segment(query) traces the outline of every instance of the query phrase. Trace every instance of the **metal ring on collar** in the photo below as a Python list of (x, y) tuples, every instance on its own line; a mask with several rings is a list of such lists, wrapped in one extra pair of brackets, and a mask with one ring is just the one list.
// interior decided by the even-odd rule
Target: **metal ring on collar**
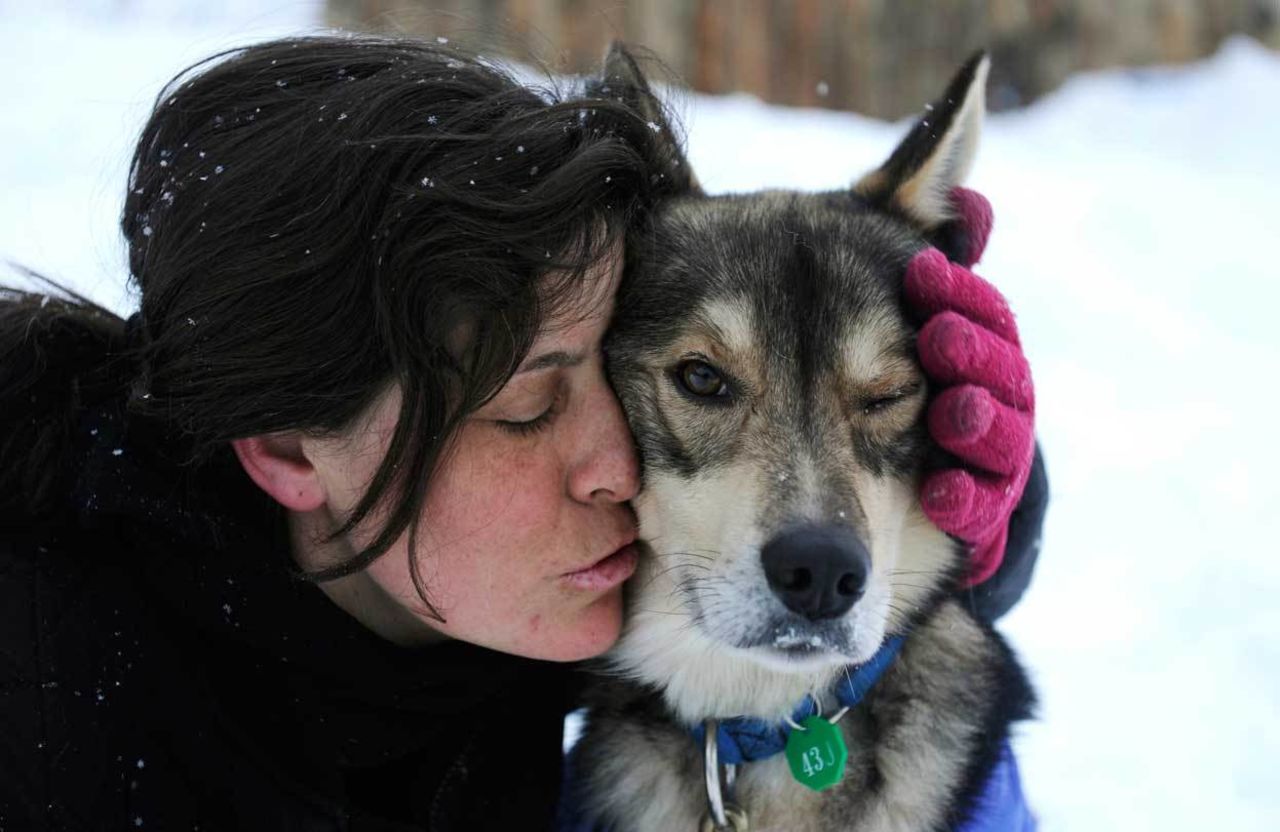
[(702, 825), (703, 832), (747, 832), (748, 824), (746, 812), (726, 799), (725, 791), (731, 791), (736, 773), (736, 767), (732, 765), (725, 766), (723, 781), (718, 754), (718, 720), (708, 718), (704, 725), (704, 760), (705, 782), (708, 806), (708, 813)]
[(722, 826), (717, 826), (712, 818), (708, 816), (704, 820), (700, 832), (749, 832), (749, 824), (746, 813), (738, 807), (730, 804), (725, 807), (726, 824)]
[(714, 829), (723, 829), (727, 823), (721, 784), (718, 754), (718, 721), (714, 719), (707, 719), (704, 726), (704, 773), (709, 815), (707, 820), (715, 824)]

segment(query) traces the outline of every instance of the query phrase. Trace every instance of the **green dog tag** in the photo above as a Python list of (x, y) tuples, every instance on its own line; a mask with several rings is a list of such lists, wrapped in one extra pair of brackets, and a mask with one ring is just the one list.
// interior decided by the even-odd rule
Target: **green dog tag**
[(843, 775), (848, 755), (847, 748), (840, 730), (821, 716), (807, 717), (801, 724), (804, 731), (792, 730), (786, 744), (785, 754), (794, 778), (800, 783), (816, 791), (824, 790), (838, 783)]

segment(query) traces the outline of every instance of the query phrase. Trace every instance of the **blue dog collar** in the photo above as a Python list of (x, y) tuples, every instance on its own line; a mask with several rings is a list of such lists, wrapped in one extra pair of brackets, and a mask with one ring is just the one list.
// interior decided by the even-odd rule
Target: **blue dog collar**
[[(787, 721), (775, 723), (749, 717), (733, 717), (719, 721), (716, 736), (720, 763), (735, 765), (767, 758), (783, 752), (792, 729)], [(864, 664), (851, 666), (835, 689), (835, 695), (841, 706), (851, 708), (859, 704), (896, 658), (904, 641), (905, 636), (895, 636), (886, 640), (874, 656)], [(807, 695), (793, 713), (790, 721), (798, 723), (811, 716), (819, 714), (818, 705), (811, 695)], [(700, 723), (689, 729), (699, 748), (703, 745), (705, 734), (704, 723)]]
[[(1026, 801), (1015, 757), (1007, 741), (1002, 746), (999, 760), (987, 779), (972, 808), (972, 812), (959, 828), (957, 832), (1036, 832), (1038, 824)], [(589, 814), (583, 808), (582, 785), (566, 756), (565, 773), (557, 819), (554, 829), (558, 832), (614, 832), (612, 827)]]

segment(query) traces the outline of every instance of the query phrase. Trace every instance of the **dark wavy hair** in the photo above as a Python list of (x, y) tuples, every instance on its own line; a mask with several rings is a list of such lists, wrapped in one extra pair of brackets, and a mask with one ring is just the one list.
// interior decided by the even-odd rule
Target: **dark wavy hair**
[[(339, 434), (392, 382), (403, 390), (399, 419), (387, 454), (359, 505), (334, 536), (347, 533), (384, 501), (394, 500), (375, 542), (344, 564), (308, 576), (322, 581), (360, 571), (408, 529), (415, 540), (421, 506), (443, 448), (465, 417), (500, 389), (526, 354), (543, 320), (680, 173), (671, 140), (650, 120), (596, 83), (570, 95), (520, 84), (504, 69), (455, 47), (417, 40), (364, 37), (311, 37), (280, 40), (222, 53), (179, 74), (158, 97), (133, 157), (121, 226), (142, 308), (129, 324), (78, 296), (53, 299), (8, 289), (0, 301), (0, 404), (18, 426), (0, 439), (0, 490), (38, 503), (49, 498), (71, 416), (91, 399), (128, 390), (129, 412), (161, 420), (188, 440), (190, 464), (198, 464), (232, 439), (292, 429)], [(31, 413), (30, 390), (48, 387), (48, 373), (59, 374), (59, 400), (29, 420), (16, 418), (16, 408)], [(424, 600), (428, 595), (415, 568), (413, 577)]]

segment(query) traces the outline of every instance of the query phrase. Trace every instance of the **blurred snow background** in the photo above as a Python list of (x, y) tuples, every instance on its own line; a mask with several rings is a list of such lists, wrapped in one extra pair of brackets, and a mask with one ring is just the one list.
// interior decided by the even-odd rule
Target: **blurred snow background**
[[(1032, 670), (1043, 700), (1040, 720), (1021, 729), (1017, 743), (1029, 793), (1046, 830), (1280, 830), (1280, 458), (1269, 434), (1276, 419), (1280, 342), (1273, 319), (1280, 278), (1271, 251), (1280, 215), (1280, 57), (1239, 39), (1208, 61), (1188, 68), (1117, 71), (1081, 76), (1028, 110), (991, 116), (971, 182), (996, 206), (997, 228), (979, 271), (1003, 289), (1017, 312), (1038, 385), (1039, 422), (1053, 493), (1040, 566), (1030, 593), (1002, 625)], [(132, 143), (159, 88), (178, 70), (224, 47), (320, 27), (320, 9), (311, 2), (108, 0), (38, 3), (0, 0), (0, 76), (7, 80), (0, 113), (0, 257), (35, 268), (126, 314), (134, 306), (116, 225)], [(693, 165), (710, 191), (839, 187), (883, 160), (904, 128), (845, 114), (768, 107), (746, 97), (681, 99)]]

